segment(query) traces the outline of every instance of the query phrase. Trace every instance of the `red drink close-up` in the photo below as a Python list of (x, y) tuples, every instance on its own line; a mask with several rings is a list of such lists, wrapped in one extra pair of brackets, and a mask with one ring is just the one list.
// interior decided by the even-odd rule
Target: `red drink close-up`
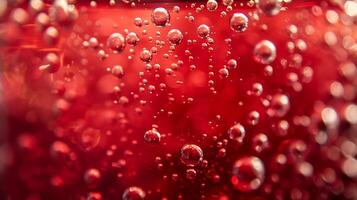
[(302, 200), (357, 199), (357, 0), (225, 0), (191, 1), (105, 0), (0, 0), (0, 199), (9, 200), (177, 200), (266, 200)]

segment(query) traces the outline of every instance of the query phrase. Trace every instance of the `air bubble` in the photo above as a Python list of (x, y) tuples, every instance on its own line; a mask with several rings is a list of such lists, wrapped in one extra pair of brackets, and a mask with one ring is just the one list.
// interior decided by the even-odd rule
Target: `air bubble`
[(152, 11), (151, 19), (153, 23), (157, 26), (163, 27), (167, 25), (168, 24), (170, 20), (170, 16), (168, 12), (165, 8), (159, 7), (160, 8), (155, 8), (153, 12)]
[(223, 5), (228, 6), (233, 4), (234, 0), (222, 0)]
[(143, 25), (143, 21), (142, 18), (138, 17), (137, 16), (134, 20), (134, 25), (140, 27)]
[(259, 121), (260, 116), (259, 112), (255, 111), (253, 111), (249, 113), (248, 118), (248, 123), (251, 125), (257, 125)]
[(287, 96), (283, 94), (275, 94), (272, 98), (272, 100), (270, 106), (270, 107), (267, 112), (269, 116), (276, 117), (282, 117), (286, 115), (290, 108), (290, 102), (288, 96)]
[(129, 4), (130, 3), (132, 3), (136, 0), (122, 0), (122, 2)]
[(125, 39), (123, 35), (119, 33), (114, 33), (110, 35), (107, 40), (107, 46), (111, 49), (118, 52), (122, 52), (125, 48)]
[(245, 134), (245, 130), (244, 126), (239, 123), (237, 123), (228, 130), (228, 135), (231, 140), (234, 140), (240, 143), (242, 143), (246, 133)]
[(144, 136), (144, 140), (149, 143), (159, 143), (161, 139), (161, 134), (154, 128), (152, 128), (152, 129), (145, 132)]
[(210, 29), (209, 26), (208, 26), (205, 24), (200, 24), (202, 25), (198, 26), (197, 31), (197, 35), (198, 33), (199, 37), (204, 38), (208, 37), (210, 33)]
[(173, 12), (178, 13), (179, 13), (180, 9), (180, 7), (178, 6), (174, 6), (173, 8)]
[(247, 29), (248, 25), (248, 18), (242, 13), (235, 13), (231, 16), (230, 21), (230, 28), (234, 31), (239, 32), (243, 32)]
[(255, 96), (259, 96), (261, 95), (263, 91), (263, 87), (262, 84), (258, 83), (254, 83), (252, 87), (252, 92)]
[(254, 50), (254, 57), (256, 61), (262, 64), (269, 64), (273, 62), (275, 60), (276, 56), (276, 48), (274, 44), (270, 41), (266, 40), (262, 40), (255, 45)]
[(111, 71), (111, 73), (115, 76), (119, 78), (122, 78), (124, 75), (124, 70), (122, 66), (118, 65), (117, 65), (113, 67)]
[(189, 180), (194, 180), (196, 178), (197, 174), (196, 170), (194, 169), (187, 169), (186, 172), (186, 178)]
[(137, 45), (137, 44), (139, 41), (140, 40), (138, 36), (135, 32), (130, 32), (126, 37), (126, 42), (130, 45), (134, 46)]
[(237, 60), (233, 59), (230, 59), (229, 61), (228, 59), (227, 66), (229, 69), (233, 69), (237, 68)]
[(216, 0), (208, 0), (206, 4), (207, 10), (209, 11), (213, 11), (217, 10), (218, 6), (218, 4)]
[(232, 172), (233, 174), (231, 181), (234, 187), (239, 190), (243, 192), (249, 192), (258, 189), (262, 184), (264, 180), (265, 174), (265, 168), (263, 162), (257, 157), (252, 156), (248, 157), (244, 157), (236, 161), (234, 164)]
[(140, 59), (144, 62), (150, 62), (152, 59), (152, 54), (149, 50), (145, 49), (140, 53)]
[(259, 11), (268, 16), (272, 16), (276, 15), (280, 12), (282, 5), (281, 0), (256, 0), (256, 4)]
[(187, 166), (191, 166), (192, 167), (196, 166), (202, 161), (203, 157), (203, 153), (202, 149), (198, 146), (194, 144), (187, 144), (183, 146), (180, 151), (181, 156), (180, 157), (181, 162)]
[(263, 151), (268, 148), (269, 148), (270, 145), (269, 140), (266, 134), (260, 133), (256, 135), (253, 138), (252, 142), (252, 146), (255, 152), (259, 153)]
[(54, 158), (60, 160), (67, 160), (70, 156), (71, 150), (69, 146), (65, 143), (61, 141), (56, 141), (51, 145), (50, 150), (50, 155)]
[(176, 45), (180, 44), (182, 42), (183, 36), (183, 35), (180, 30), (176, 29), (173, 29), (169, 31), (167, 35), (167, 37), (170, 43)]
[(103, 197), (101, 193), (97, 192), (91, 192), (89, 193), (88, 194), (86, 200), (103, 200)]
[(50, 45), (53, 45), (57, 43), (59, 39), (60, 33), (59, 35), (59, 31), (55, 27), (51, 26), (47, 28), (44, 33), (43, 38), (46, 43)]
[(54, 73), (58, 71), (60, 67), (60, 59), (57, 54), (53, 53), (48, 53), (45, 57), (43, 61), (43, 65), (40, 66), (39, 69), (42, 70), (46, 71), (50, 73)]
[(227, 78), (229, 76), (229, 72), (228, 69), (224, 68), (222, 68), (218, 71), (219, 73), (220, 78)]
[(100, 171), (94, 168), (91, 168), (86, 171), (84, 175), (84, 179), (86, 183), (89, 187), (96, 187), (99, 183), (101, 179), (101, 175)]
[(145, 193), (142, 188), (134, 186), (127, 188), (124, 192), (122, 196), (122, 199), (125, 200), (141, 200), (145, 199), (146, 194)]

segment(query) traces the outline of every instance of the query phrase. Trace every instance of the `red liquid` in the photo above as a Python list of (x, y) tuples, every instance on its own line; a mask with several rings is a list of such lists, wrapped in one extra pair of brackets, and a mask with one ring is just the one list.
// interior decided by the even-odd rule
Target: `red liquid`
[[(21, 25), (11, 22), (11, 4), (2, 20), (0, 57), (3, 70), (2, 78), (5, 138), (2, 147), (0, 167), (2, 179), (1, 186), (4, 199), (121, 199), (131, 186), (138, 198), (157, 199), (356, 199), (356, 127), (356, 91), (355, 52), (347, 40), (357, 40), (355, 20), (338, 6), (322, 1), (296, 1), (285, 4), (286, 9), (275, 16), (270, 17), (258, 12), (254, 6), (240, 6), (236, 1), (225, 17), (220, 14), (227, 8), (220, 1), (217, 10), (211, 12), (204, 8), (197, 13), (195, 9), (207, 3), (136, 3), (135, 8), (121, 2), (112, 7), (106, 2), (91, 8), (87, 2), (76, 4), (78, 18), (53, 25), (59, 32), (59, 36), (49, 39), (35, 22), (34, 14), (29, 13), (29, 20)], [(261, 40), (269, 40), (276, 47), (276, 58), (263, 65), (253, 50)], [(165, 7), (170, 15), (170, 23), (158, 28), (151, 20), (153, 9)], [(244, 13), (248, 19), (248, 27), (240, 33), (230, 29), (230, 17), (235, 13)], [(129, 32), (135, 32), (139, 40), (124, 46), (119, 40), (108, 42), (108, 37), (115, 32), (126, 38)], [(196, 28), (203, 24), (210, 28), (209, 38), (201, 38)], [(136, 16), (148, 21), (148, 25), (138, 26), (134, 23)], [(183, 34), (182, 40), (176, 31), (172, 37), (167, 35), (174, 28)], [(55, 53), (53, 64), (48, 62), (48, 53)], [(340, 15), (339, 21), (334, 23), (334, 14)], [(174, 6), (180, 6), (178, 14), (172, 10)], [(49, 2), (44, 9), (46, 13), (51, 6)], [(15, 7), (28, 8), (27, 3)], [(116, 54), (110, 47), (120, 51)], [(169, 41), (179, 43), (173, 46)]]

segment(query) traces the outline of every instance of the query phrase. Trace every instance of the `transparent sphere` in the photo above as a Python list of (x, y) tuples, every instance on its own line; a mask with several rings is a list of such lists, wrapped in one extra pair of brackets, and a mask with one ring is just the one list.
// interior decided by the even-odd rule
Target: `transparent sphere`
[(232, 176), (231, 181), (234, 187), (240, 191), (245, 192), (249, 192), (258, 189), (262, 184), (264, 180), (265, 174), (265, 168), (263, 162), (258, 157), (250, 156), (249, 157), (245, 157), (241, 158), (234, 163), (232, 172)]
[(154, 128), (153, 129), (146, 131), (144, 135), (144, 140), (150, 143), (159, 143), (161, 139), (161, 136), (159, 132)]
[(234, 31), (239, 32), (243, 32), (247, 29), (248, 25), (248, 18), (242, 13), (235, 13), (231, 16), (230, 21), (230, 28)]
[(167, 35), (167, 37), (170, 43), (173, 44), (177, 45), (181, 43), (183, 38), (183, 35), (181, 31), (177, 29), (173, 29), (169, 31)]
[(276, 117), (281, 117), (285, 116), (290, 109), (290, 101), (288, 96), (284, 94), (278, 94), (280, 93), (276, 94), (272, 97), (272, 98), (270, 106), (267, 113), (268, 113), (269, 116)]
[(259, 11), (268, 16), (272, 16), (277, 15), (280, 11), (282, 7), (282, 0), (256, 0), (256, 4)]
[(256, 61), (262, 64), (269, 64), (273, 62), (275, 60), (276, 56), (276, 48), (274, 44), (270, 41), (266, 40), (262, 40), (255, 45), (253, 53)]
[(207, 10), (209, 11), (213, 11), (217, 10), (218, 6), (218, 2), (215, 0), (208, 0), (206, 4)]
[(122, 196), (122, 199), (125, 200), (140, 200), (144, 199), (146, 195), (142, 188), (134, 186), (127, 188), (124, 192)]
[(203, 153), (202, 149), (198, 146), (194, 144), (185, 144), (181, 149), (180, 154), (181, 152), (180, 158), (181, 162), (187, 166), (192, 166), (192, 167), (196, 166), (202, 161), (203, 157)]
[(107, 46), (111, 49), (118, 52), (122, 52), (125, 48), (125, 38), (122, 34), (118, 33), (114, 33), (110, 35), (107, 40)]
[(228, 130), (228, 135), (230, 139), (236, 141), (240, 143), (244, 141), (243, 140), (245, 136), (246, 133), (245, 130), (244, 126), (239, 123), (238, 123), (234, 125)]
[(198, 26), (197, 31), (197, 35), (198, 33), (199, 37), (204, 38), (208, 37), (209, 33), (210, 35), (210, 30), (209, 26), (208, 26), (205, 24), (200, 24), (202, 25)]
[(170, 15), (168, 11), (164, 8), (160, 7), (159, 8), (155, 8), (153, 12), (152, 11), (151, 19), (153, 23), (157, 26), (163, 27), (167, 25), (169, 23), (170, 19)]

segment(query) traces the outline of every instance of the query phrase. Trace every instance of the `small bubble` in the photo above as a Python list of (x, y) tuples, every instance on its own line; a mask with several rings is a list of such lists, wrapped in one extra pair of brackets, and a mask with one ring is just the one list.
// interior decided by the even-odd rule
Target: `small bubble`
[(0, 17), (3, 17), (5, 14), (7, 10), (8, 6), (8, 2), (6, 1), (0, 1)]
[(229, 72), (226, 68), (222, 68), (218, 71), (219, 73), (220, 78), (227, 78), (229, 76)]
[(348, 158), (344, 160), (341, 167), (344, 174), (349, 177), (354, 178), (356, 178), (357, 176), (357, 160), (353, 157), (348, 157)]
[(132, 3), (136, 0), (122, 0), (122, 2), (129, 4), (130, 3)]
[(256, 4), (259, 11), (268, 16), (272, 16), (276, 15), (280, 12), (282, 5), (281, 0), (256, 0)]
[(221, 150), (220, 148), (217, 154), (217, 158), (218, 157), (222, 158), (226, 156), (226, 149), (225, 148), (221, 148)]
[(46, 43), (50, 45), (53, 45), (57, 43), (59, 39), (60, 34), (58, 30), (56, 30), (58, 29), (52, 26), (51, 26), (47, 28), (44, 33), (43, 38)]
[(101, 51), (100, 49), (97, 53), (97, 57), (101, 60), (104, 60), (105, 59), (109, 56), (105, 51), (101, 49)]
[(110, 35), (107, 40), (107, 46), (111, 49), (118, 52), (122, 52), (125, 48), (125, 39), (123, 35), (119, 33), (114, 33)]
[(272, 75), (274, 71), (272, 66), (270, 65), (268, 65), (264, 67), (264, 75), (267, 76), (271, 76)]
[(183, 146), (180, 151), (181, 156), (180, 157), (181, 162), (187, 166), (189, 166), (193, 167), (197, 165), (202, 161), (203, 157), (203, 153), (202, 149), (198, 146), (193, 144), (187, 144)]
[(101, 193), (97, 192), (91, 192), (89, 193), (88, 194), (86, 200), (103, 200), (103, 197)]
[(252, 87), (252, 92), (255, 96), (259, 96), (261, 95), (263, 91), (263, 87), (262, 84), (258, 83), (254, 83)]
[(29, 14), (25, 9), (21, 8), (17, 8), (13, 9), (13, 10), (10, 15), (13, 21), (21, 25), (26, 23), (29, 19)]
[(58, 71), (60, 67), (60, 59), (58, 55), (54, 53), (47, 53), (43, 61), (43, 65), (40, 66), (39, 69), (45, 71), (49, 72), (50, 73), (54, 73)]
[(136, 26), (141, 27), (143, 25), (143, 21), (142, 18), (138, 17), (137, 16), (134, 20), (135, 27)]
[(195, 169), (187, 169), (186, 172), (186, 178), (189, 180), (193, 180), (197, 177), (197, 173)]
[(170, 43), (176, 45), (180, 44), (182, 42), (183, 36), (183, 35), (180, 30), (176, 29), (173, 29), (169, 31), (167, 35), (167, 37)]
[(218, 6), (218, 4), (216, 0), (208, 0), (206, 4), (207, 10), (209, 11), (213, 11), (217, 10)]
[(135, 32), (130, 32), (126, 37), (126, 42), (130, 45), (134, 46), (137, 45), (137, 44), (139, 41), (140, 40), (138, 36)]
[(152, 11), (151, 19), (153, 23), (157, 26), (163, 27), (167, 25), (168, 24), (170, 20), (170, 16), (168, 12), (165, 8), (159, 7), (160, 8), (155, 8), (153, 12)]
[(262, 40), (255, 45), (253, 53), (256, 61), (262, 64), (269, 64), (275, 60), (276, 56), (276, 48), (274, 44), (270, 41), (266, 40)]
[(326, 126), (327, 127), (332, 128), (336, 128), (339, 123), (339, 117), (337, 113), (334, 109), (330, 107), (325, 107), (321, 112), (321, 117), (323, 122)]
[(119, 65), (115, 65), (111, 70), (111, 73), (115, 76), (119, 78), (122, 78), (124, 75), (124, 71), (123, 67)]
[(179, 178), (179, 175), (177, 173), (173, 173), (171, 176), (172, 181), (177, 182)]
[(230, 28), (234, 31), (239, 32), (243, 32), (247, 29), (248, 25), (248, 18), (242, 13), (235, 13), (231, 16), (230, 21)]
[(250, 125), (254, 125), (258, 124), (260, 116), (259, 112), (255, 111), (253, 111), (249, 113), (248, 118), (248, 122)]
[(353, 124), (357, 124), (357, 105), (355, 104), (350, 104), (345, 108), (344, 113), (345, 118), (349, 123)]
[(124, 192), (122, 196), (122, 199), (125, 200), (141, 200), (145, 199), (146, 194), (145, 193), (142, 188), (134, 186), (127, 188)]
[(54, 158), (60, 160), (67, 160), (65, 159), (69, 158), (71, 150), (69, 146), (65, 143), (61, 141), (56, 141), (51, 145), (50, 150), (50, 155)]
[(267, 112), (269, 116), (276, 117), (282, 117), (286, 115), (290, 108), (290, 104), (289, 97), (283, 94), (275, 94), (272, 98), (271, 102), (270, 107)]
[(228, 6), (233, 4), (234, 0), (222, 0), (223, 5)]
[(249, 192), (258, 189), (262, 184), (264, 180), (265, 174), (265, 168), (263, 162), (257, 157), (252, 156), (248, 157), (244, 157), (236, 161), (234, 164), (232, 172), (233, 174), (231, 181), (234, 187), (239, 190), (243, 192)]
[(234, 140), (240, 143), (242, 143), (246, 133), (245, 132), (245, 128), (239, 123), (237, 123), (228, 130), (228, 135), (231, 140)]
[(161, 136), (159, 132), (154, 128), (152, 128), (152, 129), (145, 132), (144, 136), (144, 140), (150, 143), (159, 143), (161, 139)]
[(270, 145), (269, 142), (267, 135), (263, 134), (264, 133), (260, 133), (256, 135), (253, 138), (252, 142), (252, 146), (255, 152), (259, 153), (263, 151), (268, 148), (269, 148)]
[(229, 59), (231, 60), (228, 60), (227, 65), (228, 68), (231, 69), (235, 69), (237, 66), (237, 60), (233, 59)]
[(140, 59), (144, 62), (150, 62), (152, 59), (152, 54), (149, 50), (145, 49), (143, 49), (143, 50), (140, 54)]
[(101, 139), (101, 135), (102, 135), (100, 130), (92, 128), (87, 128), (83, 131), (82, 131), (79, 137), (79, 142), (78, 144), (87, 151), (89, 151), (93, 149), (98, 146), (99, 143)]
[(98, 38), (92, 37), (91, 37), (88, 42), (89, 42), (89, 46), (93, 48), (94, 48), (94, 49), (99, 47), (99, 43), (97, 39)]
[(306, 177), (311, 177), (313, 175), (313, 171), (314, 169), (312, 165), (308, 162), (302, 161), (304, 162), (300, 162), (297, 167), (297, 171), (302, 175)]
[[(47, 14), (42, 12), (43, 13), (39, 13), (36, 17), (36, 18), (35, 22), (40, 29), (44, 29), (43, 28), (48, 26), (50, 23), (50, 18)], [(1, 7), (0, 9), (1, 11)]]
[(286, 154), (289, 161), (294, 162), (300, 161), (305, 159), (308, 148), (307, 144), (302, 140), (298, 139), (297, 140), (293, 140), (289, 141), (290, 143), (287, 150)]
[(197, 35), (198, 33), (199, 37), (204, 38), (208, 37), (210, 33), (210, 29), (209, 26), (208, 26), (205, 24), (200, 24), (202, 25), (198, 26), (197, 31)]
[(280, 120), (282, 121), (279, 121), (276, 128), (277, 132), (277, 134), (281, 136), (285, 136), (288, 132), (290, 126), (289, 122), (285, 120)]
[(180, 9), (180, 7), (178, 6), (174, 6), (173, 8), (173, 12), (178, 13), (179, 13)]
[(94, 168), (91, 168), (86, 171), (84, 175), (84, 179), (86, 183), (87, 184), (91, 187), (96, 187), (99, 183), (101, 179), (101, 175), (100, 171)]

